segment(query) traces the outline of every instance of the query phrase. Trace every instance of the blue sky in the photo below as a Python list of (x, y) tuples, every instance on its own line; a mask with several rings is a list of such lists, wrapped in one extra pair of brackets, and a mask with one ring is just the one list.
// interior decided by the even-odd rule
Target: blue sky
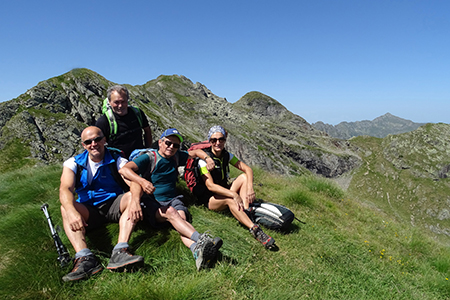
[(319, 121), (334, 124), (344, 121), (371, 120), (388, 112), (397, 116), (417, 122), (450, 122), (450, 17), (450, 1), (385, 0), (375, 1), (303, 0), (282, 1), (249, 0), (233, 1), (184, 1), (178, 0), (148, 1), (31, 1), (18, 0), (3, 2), (0, 21), (0, 73), (1, 101), (13, 99), (42, 81), (80, 67), (91, 69), (113, 82), (140, 85), (161, 75), (181, 74), (193, 81), (202, 83), (215, 94), (233, 103), (249, 91), (259, 91), (274, 98), (291, 111), (311, 123)]

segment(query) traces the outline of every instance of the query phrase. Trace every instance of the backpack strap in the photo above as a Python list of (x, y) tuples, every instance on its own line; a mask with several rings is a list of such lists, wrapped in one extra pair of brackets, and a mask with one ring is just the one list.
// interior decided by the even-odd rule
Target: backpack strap
[(117, 133), (118, 128), (116, 120), (111, 107), (110, 107), (105, 111), (105, 115), (108, 121), (110, 128), (110, 139), (114, 139), (113, 138)]
[[(117, 138), (118, 126), (111, 106), (109, 103), (108, 98), (106, 98), (103, 103), (102, 111), (105, 115), (108, 121), (110, 129), (110, 135), (108, 139), (113, 140)], [(138, 108), (130, 105), (129, 107), (137, 117), (140, 127), (141, 128), (143, 128), (143, 120), (141, 110)], [(128, 134), (131, 132), (127, 132), (124, 134)]]
[(80, 186), (81, 182), (80, 184), (81, 176), (81, 172), (83, 171), (83, 167), (80, 165), (76, 163), (76, 168), (77, 166), (75, 177), (75, 189), (76, 189)]
[(125, 192), (129, 191), (129, 186), (127, 185), (122, 177), (118, 171), (117, 166), (117, 162), (119, 158), (120, 157), (121, 157), (120, 153), (123, 151), (113, 148), (107, 148), (113, 157), (115, 161), (114, 163), (110, 164), (109, 165), (110, 170), (112, 175), (114, 179), (118, 184)]
[(129, 106), (135, 114), (137, 118), (141, 128), (143, 128), (143, 123), (141, 111), (139, 108), (133, 106)]
[[(122, 177), (119, 173), (117, 167), (117, 163), (118, 159), (123, 156), (121, 155), (124, 151), (118, 150), (120, 149), (105, 147), (109, 152), (111, 154), (115, 161), (114, 163), (109, 164), (109, 167), (112, 175), (117, 184), (126, 192), (129, 191), (129, 187), (125, 182)], [(84, 168), (80, 165), (76, 164), (77, 168), (76, 173), (75, 184), (75, 188), (78, 188), (80, 186), (81, 174)]]

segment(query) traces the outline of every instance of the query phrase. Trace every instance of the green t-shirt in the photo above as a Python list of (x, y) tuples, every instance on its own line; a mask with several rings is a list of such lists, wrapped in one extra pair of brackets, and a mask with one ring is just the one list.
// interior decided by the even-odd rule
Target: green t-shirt
[[(138, 173), (143, 176), (152, 183), (155, 188), (153, 195), (155, 196), (156, 200), (161, 202), (168, 201), (177, 196), (176, 185), (178, 178), (178, 166), (185, 166), (189, 155), (187, 151), (178, 151), (174, 156), (167, 159), (160, 155), (158, 151), (152, 148), (152, 152), (145, 155), (141, 155), (134, 160), (133, 160), (139, 168)], [(149, 168), (153, 168), (152, 173), (148, 172)], [(155, 157), (154, 153), (156, 153), (156, 165), (155, 162)]]

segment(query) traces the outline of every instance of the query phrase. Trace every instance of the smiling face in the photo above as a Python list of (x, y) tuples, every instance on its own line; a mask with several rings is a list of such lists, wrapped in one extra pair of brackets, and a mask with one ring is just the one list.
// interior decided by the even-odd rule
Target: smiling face
[(158, 151), (161, 155), (162, 156), (166, 158), (169, 158), (174, 155), (178, 150), (180, 146), (180, 141), (178, 137), (173, 135), (162, 138), (158, 141), (159, 145), (159, 149)]
[(122, 92), (113, 91), (111, 94), (109, 102), (110, 106), (111, 105), (113, 112), (120, 116), (125, 116), (128, 112), (128, 98), (126, 93), (122, 91)]
[(213, 152), (215, 156), (220, 157), (221, 155), (221, 153), (225, 147), (225, 145), (226, 139), (222, 133), (218, 132), (217, 132), (213, 134), (212, 134), (209, 141), (211, 145), (212, 152)]
[(105, 149), (105, 144), (106, 140), (101, 130), (94, 126), (87, 127), (82, 133), (81, 138), (83, 147), (89, 152), (89, 156), (92, 161), (97, 162), (101, 161), (104, 157)]

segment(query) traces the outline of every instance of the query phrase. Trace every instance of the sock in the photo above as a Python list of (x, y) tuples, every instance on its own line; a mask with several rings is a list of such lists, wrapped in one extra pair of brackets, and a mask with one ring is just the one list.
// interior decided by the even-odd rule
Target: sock
[(191, 236), (190, 239), (194, 241), (195, 242), (197, 242), (200, 236), (201, 235), (197, 232), (199, 231), (195, 231)]
[(189, 247), (192, 253), (194, 254), (194, 250), (196, 245), (198, 244), (196, 242), (194, 243)]
[(91, 249), (85, 248), (81, 250), (75, 254), (75, 259), (79, 258), (80, 257), (91, 255), (93, 255), (93, 253), (89, 250)]
[(114, 247), (113, 251), (116, 250), (123, 248), (128, 248), (129, 246), (127, 242), (122, 242), (120, 243), (119, 243)]

